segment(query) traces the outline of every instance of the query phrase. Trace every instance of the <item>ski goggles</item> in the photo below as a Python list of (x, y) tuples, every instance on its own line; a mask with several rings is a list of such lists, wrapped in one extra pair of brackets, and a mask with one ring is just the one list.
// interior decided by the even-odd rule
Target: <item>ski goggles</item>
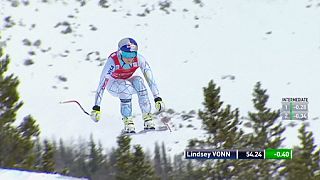
[(123, 58), (135, 58), (137, 56), (137, 52), (130, 52), (122, 51), (121, 54)]

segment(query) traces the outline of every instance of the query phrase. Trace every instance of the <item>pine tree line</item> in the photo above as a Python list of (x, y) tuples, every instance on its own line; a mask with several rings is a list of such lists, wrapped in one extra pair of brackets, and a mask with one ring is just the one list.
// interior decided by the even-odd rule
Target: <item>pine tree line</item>
[(45, 158), (46, 160), (50, 154), (50, 143), (45, 143), (46, 150), (39, 153), (39, 151), (35, 151), (39, 137), (40, 131), (39, 127), (36, 123), (36, 120), (30, 115), (25, 116), (19, 125), (15, 125), (17, 111), (23, 106), (23, 102), (19, 100), (19, 93), (16, 91), (19, 84), (19, 80), (13, 74), (7, 75), (6, 74), (10, 60), (9, 56), (5, 54), (3, 48), (0, 47), (0, 168), (9, 168), (24, 169), (38, 171), (52, 171), (55, 169), (50, 169), (51, 164), (46, 164)]
[[(213, 81), (209, 81), (208, 87), (203, 88), (204, 96), (204, 110), (200, 110), (198, 114), (203, 123), (204, 128), (207, 132), (207, 137), (204, 139), (192, 139), (189, 143), (189, 148), (197, 148), (201, 149), (205, 148), (220, 149), (265, 149), (270, 148), (275, 149), (283, 147), (283, 142), (284, 138), (282, 134), (286, 129), (279, 118), (280, 114), (280, 110), (273, 110), (266, 105), (268, 101), (269, 97), (266, 93), (267, 90), (262, 88), (260, 82), (257, 82), (253, 90), (253, 98), (252, 100), (255, 112), (248, 112), (248, 116), (247, 120), (239, 118), (239, 109), (232, 110), (230, 105), (223, 106), (223, 101), (220, 100), (220, 88)], [(193, 161), (196, 165), (196, 173), (201, 174), (199, 179), (257, 179), (261, 180), (276, 179), (306, 179), (311, 180), (320, 179), (320, 147), (315, 145), (312, 132), (306, 130), (303, 122), (298, 136), (302, 144), (294, 148), (293, 160), (229, 160), (199, 161)], [(244, 121), (248, 127), (243, 126)]]

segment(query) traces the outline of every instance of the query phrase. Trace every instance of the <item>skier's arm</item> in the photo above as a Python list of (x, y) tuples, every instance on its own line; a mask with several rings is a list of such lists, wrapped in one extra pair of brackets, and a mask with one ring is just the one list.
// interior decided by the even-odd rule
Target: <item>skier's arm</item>
[(165, 106), (162, 100), (162, 99), (159, 94), (159, 90), (158, 89), (154, 78), (150, 67), (148, 63), (147, 62), (144, 57), (139, 54), (138, 55), (138, 60), (139, 66), (144, 75), (145, 78), (152, 92), (154, 98), (155, 104), (156, 109), (159, 111), (163, 111), (165, 108)]
[(148, 84), (149, 88), (150, 88), (154, 98), (160, 97), (159, 96), (159, 91), (157, 85), (153, 76), (152, 70), (151, 69), (148, 63), (144, 57), (142, 55), (138, 54), (138, 60), (139, 66)]
[(102, 99), (104, 91), (110, 78), (112, 78), (111, 75), (115, 70), (115, 66), (114, 61), (110, 58), (109, 57), (104, 67), (100, 77), (100, 81), (96, 92), (95, 101), (95, 106), (100, 106)]

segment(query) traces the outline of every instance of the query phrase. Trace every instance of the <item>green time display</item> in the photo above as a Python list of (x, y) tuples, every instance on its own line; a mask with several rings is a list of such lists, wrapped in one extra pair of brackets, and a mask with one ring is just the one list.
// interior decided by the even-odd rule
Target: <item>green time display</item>
[(265, 152), (265, 159), (292, 159), (292, 149), (266, 149)]

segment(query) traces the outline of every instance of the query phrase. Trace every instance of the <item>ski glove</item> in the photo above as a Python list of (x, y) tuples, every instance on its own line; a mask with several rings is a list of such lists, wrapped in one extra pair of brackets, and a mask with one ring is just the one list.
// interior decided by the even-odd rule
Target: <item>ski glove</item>
[(155, 107), (160, 113), (160, 111), (164, 111), (165, 110), (165, 106), (163, 100), (162, 102), (162, 98), (158, 97), (154, 99), (155, 103)]
[(95, 105), (95, 107), (94, 105), (91, 112), (91, 116), (90, 114), (92, 120), (96, 122), (98, 122), (100, 119), (100, 106)]

